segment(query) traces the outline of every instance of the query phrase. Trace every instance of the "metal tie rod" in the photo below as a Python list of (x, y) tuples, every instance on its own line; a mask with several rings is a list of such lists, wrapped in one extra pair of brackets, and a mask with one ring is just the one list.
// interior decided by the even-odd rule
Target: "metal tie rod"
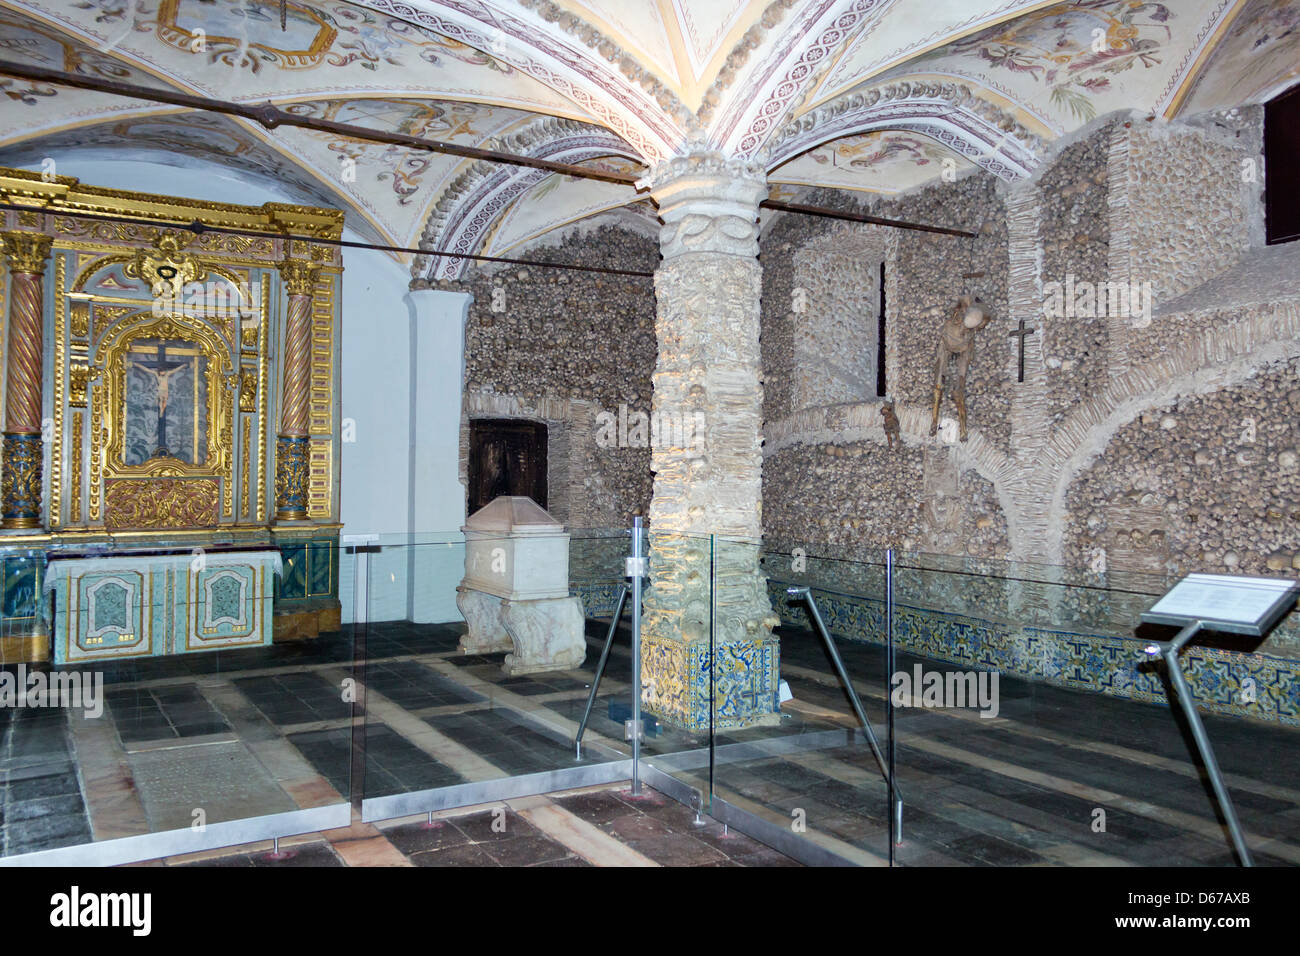
[[(257, 123), (269, 131), (284, 126), (330, 133), (342, 137), (455, 156), (462, 158), (525, 167), (576, 178), (633, 186), (644, 176), (644, 172), (624, 172), (555, 161), (500, 150), (429, 139), (402, 132), (360, 126), (282, 110), (269, 101), (259, 104), (218, 99), (168, 88), (148, 86), (0, 59), (0, 74), (36, 83), (55, 84), (187, 109), (218, 113)], [(759, 206), (772, 210), (959, 237), (978, 237), (978, 232), (873, 216), (855, 211), (766, 199)]]
[(895, 803), (891, 809), (891, 816), (896, 828), (893, 842), (901, 842), (901, 816), (903, 803), (901, 793), (889, 770), (869, 720), (866, 715), (856, 690), (848, 676), (834, 642), (826, 628), (810, 589), (806, 586), (787, 587), (787, 595), (807, 603), (812, 618), (826, 646), (837, 674), (847, 693), (855, 713), (864, 730), (871, 750), (881, 771), (883, 779), (892, 788)]
[(1253, 861), (1237, 816), (1204, 726), (1196, 709), (1194, 700), (1179, 664), (1178, 653), (1202, 628), (1203, 622), (1195, 621), (1182, 629), (1170, 642), (1153, 642), (1144, 649), (1149, 656), (1160, 655), (1164, 660), (1176, 695), (1190, 727), (1195, 742), (1228, 828), (1233, 845), (1243, 867), (1253, 867)]

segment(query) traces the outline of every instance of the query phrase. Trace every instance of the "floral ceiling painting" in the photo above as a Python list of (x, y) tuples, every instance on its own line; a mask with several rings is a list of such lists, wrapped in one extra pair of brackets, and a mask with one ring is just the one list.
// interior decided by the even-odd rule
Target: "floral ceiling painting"
[(1048, 104), (1058, 112), (1069, 112), (1084, 122), (1096, 116), (1095, 99), (1124, 73), (1156, 69), (1165, 61), (1172, 38), (1171, 25), (1176, 16), (1170, 6), (1160, 3), (1133, 3), (1110, 0), (1085, 0), (1079, 3), (1061, 4), (1029, 15), (1008, 28), (995, 28), (952, 46), (949, 55), (975, 57), (987, 64), (991, 74), (1019, 74), (1040, 84)]
[(915, 75), (938, 75), (972, 80), (991, 94), (1002, 97), (1056, 133), (1082, 125), (1107, 112), (1166, 97), (1183, 76), (1206, 35), (1207, 25), (1221, 21), (1231, 5), (1230, 0), (1170, 0), (1164, 3), (1135, 0), (1074, 0), (1037, 9), (1007, 22), (980, 30), (886, 73), (886, 79)]
[(165, 76), (230, 99), (313, 93), (325, 89), (376, 92), (426, 91), (430, 84), (463, 98), (582, 118), (585, 114), (566, 98), (497, 57), (410, 22), (339, 0), (286, 3), (286, 30), (280, 30), (279, 0), (41, 0), (24, 5), (73, 31), (86, 35), (95, 47), (140, 59)]
[(775, 181), (792, 184), (827, 186), (888, 194), (900, 192), (945, 174), (954, 176), (974, 168), (974, 164), (927, 136), (907, 131), (882, 130), (843, 138), (813, 149), (791, 160), (773, 171), (770, 177)]

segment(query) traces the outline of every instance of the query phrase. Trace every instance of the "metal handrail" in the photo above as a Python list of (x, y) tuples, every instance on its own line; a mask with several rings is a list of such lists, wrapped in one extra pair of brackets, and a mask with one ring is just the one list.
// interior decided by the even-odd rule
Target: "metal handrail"
[(596, 668), (591, 688), (583, 715), (578, 728), (575, 740), (576, 758), (581, 759), (581, 744), (599, 688), (612, 646), (613, 641), (628, 595), (628, 585), (621, 585), (617, 604), (609, 628), (605, 644)]
[(787, 587), (788, 596), (807, 603), (813, 621), (826, 646), (836, 672), (846, 691), (853, 709), (865, 733), (868, 743), (890, 792), (891, 802), (891, 845), (901, 844), (902, 799), (901, 792), (881, 750), (873, 729), (854, 686), (848, 676), (835, 644), (826, 628), (810, 589), (806, 586)]

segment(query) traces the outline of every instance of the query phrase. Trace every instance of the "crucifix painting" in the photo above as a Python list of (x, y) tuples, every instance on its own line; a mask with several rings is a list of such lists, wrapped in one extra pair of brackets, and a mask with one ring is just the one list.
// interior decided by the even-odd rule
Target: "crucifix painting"
[(202, 465), (207, 458), (205, 356), (197, 344), (189, 341), (152, 339), (134, 342), (129, 350), (125, 399), (125, 465), (139, 465), (156, 458), (174, 458), (191, 465)]

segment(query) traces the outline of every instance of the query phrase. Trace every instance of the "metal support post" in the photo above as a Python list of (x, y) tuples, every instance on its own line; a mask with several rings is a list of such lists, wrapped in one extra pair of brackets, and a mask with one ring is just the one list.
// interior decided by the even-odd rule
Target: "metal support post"
[(1190, 727), (1196, 746), (1204, 764), (1221, 811), (1227, 824), (1232, 842), (1242, 866), (1253, 867), (1253, 861), (1207, 734), (1195, 706), (1194, 699), (1179, 665), (1178, 652), (1202, 629), (1204, 621), (1196, 621), (1186, 626), (1170, 642), (1156, 642), (1145, 648), (1147, 655), (1163, 657), (1176, 695)]

